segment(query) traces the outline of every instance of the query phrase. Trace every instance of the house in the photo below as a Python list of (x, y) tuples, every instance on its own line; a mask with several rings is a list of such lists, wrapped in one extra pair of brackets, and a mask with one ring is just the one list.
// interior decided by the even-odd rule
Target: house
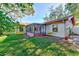
[(31, 23), (33, 24), (28, 24), (30, 25), (26, 26), (26, 34), (29, 36), (42, 36), (46, 35), (46, 24), (35, 23)]
[(28, 23), (22, 23), (22, 22), (18, 24), (21, 25), (17, 28), (15, 28), (15, 33), (18, 34), (24, 34), (26, 31), (26, 26), (30, 24)]
[(79, 35), (79, 20), (78, 20), (74, 23), (76, 23), (73, 29), (73, 33), (77, 35)]
[(73, 31), (74, 34), (79, 36), (79, 26), (74, 26)]
[(67, 16), (67, 17), (54, 20), (49, 21), (42, 23), (38, 24), (40, 23), (36, 23), (30, 24), (27, 26), (26, 27), (26, 35), (27, 35), (32, 37), (33, 36), (53, 36), (62, 37), (66, 39), (67, 39), (72, 32), (73, 28), (75, 24), (75, 21), (73, 16)]
[(4, 34), (22, 34), (26, 33), (26, 26), (30, 24), (28, 23), (19, 23), (19, 24), (18, 28), (16, 25), (15, 28), (11, 31), (6, 32), (8, 31), (5, 31), (2, 33)]

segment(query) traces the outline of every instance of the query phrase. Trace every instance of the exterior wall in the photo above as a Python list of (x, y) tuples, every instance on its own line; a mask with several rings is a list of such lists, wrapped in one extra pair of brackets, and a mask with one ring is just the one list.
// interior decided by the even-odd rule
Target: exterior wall
[(32, 37), (34, 36), (34, 33), (28, 32), (27, 31), (27, 36)]
[(23, 32), (26, 33), (26, 27), (24, 25), (23, 30)]
[(19, 30), (19, 29), (15, 29), (15, 33), (20, 31)]
[[(47, 25), (46, 28), (46, 34), (49, 35), (60, 37), (66, 37), (64, 35), (65, 33), (64, 28), (64, 24), (55, 24), (58, 25), (58, 32), (53, 32), (53, 31), (52, 28), (52, 23), (51, 25)], [(51, 34), (49, 34), (47, 33), (52, 32)]]
[(73, 29), (73, 31), (75, 34), (79, 34), (79, 26), (75, 26)]
[(24, 33), (22, 34), (26, 33), (26, 29), (24, 25), (22, 28), (23, 28), (23, 32), (22, 30), (21, 32), (19, 28), (15, 29), (15, 33), (17, 34), (18, 33)]

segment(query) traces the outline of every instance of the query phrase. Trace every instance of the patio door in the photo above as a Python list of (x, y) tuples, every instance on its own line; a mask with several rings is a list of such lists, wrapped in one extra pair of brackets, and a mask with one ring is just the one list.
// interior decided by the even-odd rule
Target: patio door
[(44, 24), (42, 27), (41, 25), (41, 33), (43, 34), (47, 33), (46, 32)]
[(39, 33), (40, 35), (41, 31), (41, 26), (39, 25), (35, 25), (34, 28), (34, 33), (38, 33), (37, 34)]

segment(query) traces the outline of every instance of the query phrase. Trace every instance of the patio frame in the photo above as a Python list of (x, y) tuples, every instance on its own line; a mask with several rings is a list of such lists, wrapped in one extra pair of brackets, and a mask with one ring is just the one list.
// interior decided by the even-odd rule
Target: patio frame
[[(26, 35), (28, 35), (28, 33), (34, 34), (32, 35), (35, 36), (45, 36), (46, 34), (46, 24), (35, 23), (31, 23), (33, 24), (28, 24), (30, 25), (26, 26)], [(28, 31), (30, 30), (27, 28), (29, 28), (33, 31)], [(35, 30), (35, 28), (36, 28), (36, 29)], [(37, 30), (37, 31), (36, 32), (36, 30)]]

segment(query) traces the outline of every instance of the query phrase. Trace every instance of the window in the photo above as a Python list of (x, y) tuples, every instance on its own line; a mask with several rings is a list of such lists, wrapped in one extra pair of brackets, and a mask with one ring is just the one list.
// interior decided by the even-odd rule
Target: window
[(37, 31), (39, 29), (36, 27), (34, 27), (34, 30)]
[(58, 25), (57, 24), (53, 24), (52, 27), (52, 31), (54, 32), (58, 32)]
[(34, 28), (34, 32), (36, 33), (40, 33), (40, 25), (35, 25)]
[(39, 27), (37, 26), (35, 26), (34, 29), (34, 31), (39, 31)]
[(29, 32), (31, 32), (31, 26), (27, 27), (26, 31)]

